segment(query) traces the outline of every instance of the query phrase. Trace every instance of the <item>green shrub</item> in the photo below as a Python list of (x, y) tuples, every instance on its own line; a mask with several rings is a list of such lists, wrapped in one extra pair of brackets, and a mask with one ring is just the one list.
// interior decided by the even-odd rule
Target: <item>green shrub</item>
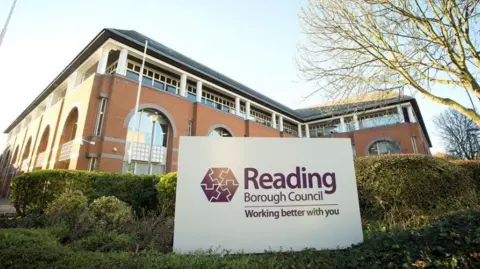
[(360, 206), (363, 220), (381, 220), (388, 224), (405, 223), (416, 217), (424, 215), (431, 216), (446, 214), (457, 210), (477, 206), (477, 196), (473, 182), (466, 170), (446, 160), (423, 155), (389, 155), (387, 156), (373, 156), (356, 158), (355, 162), (356, 176)]
[(54, 232), (53, 234), (51, 229), (25, 229), (0, 229), (0, 268), (51, 268), (53, 264), (65, 255), (66, 251), (58, 242)]
[(83, 192), (87, 192), (91, 183), (91, 177), (89, 173), (79, 171), (61, 170), (42, 170), (23, 174), (12, 179), (10, 199), (17, 211), (17, 213), (23, 216), (27, 214), (36, 213), (43, 213), (47, 206), (49, 204), (67, 190), (79, 190)]
[(116, 230), (123, 225), (125, 225), (133, 220), (132, 211), (131, 207), (126, 204), (115, 197), (111, 196), (107, 197), (101, 197), (96, 199), (91, 203), (82, 220), (83, 221), (89, 223), (93, 227), (103, 230), (112, 231)]
[(452, 162), (468, 170), (477, 188), (477, 193), (480, 193), (480, 161), (478, 160), (456, 160)]
[(92, 182), (91, 192), (86, 195), (92, 200), (104, 196), (114, 196), (122, 201), (127, 203), (132, 207), (135, 212), (139, 213), (144, 210), (148, 211), (157, 210), (157, 192), (155, 186), (159, 180), (159, 176), (153, 175), (137, 175), (127, 174), (107, 173), (95, 172)]
[(129, 225), (125, 225), (121, 227), (120, 232), (128, 234), (134, 238), (136, 242), (136, 250), (152, 249), (166, 253), (172, 251), (174, 226), (174, 218), (163, 214), (157, 214), (154, 212), (150, 212), (142, 217), (136, 217), (134, 221)]
[(161, 176), (159, 181), (156, 186), (158, 196), (158, 200), (159, 206), (158, 204), (159, 211), (169, 216), (173, 216), (175, 209), (176, 190), (177, 180), (177, 172), (172, 172), (165, 175)]
[(328, 269), (373, 268), (480, 268), (480, 214), (476, 212), (462, 212), (444, 218), (425, 229), (406, 230), (400, 229), (389, 232), (379, 232), (365, 237), (364, 243), (342, 250), (323, 250), (319, 251), (308, 249), (298, 252), (246, 254), (204, 255), (200, 254), (184, 255), (177, 255), (172, 253), (164, 254), (150, 250), (137, 253), (129, 252), (112, 252), (104, 253), (79, 250), (75, 248), (63, 247), (56, 242), (50, 231), (44, 229), (40, 230), (10, 229), (0, 230), (0, 267), (24, 269), (39, 268), (55, 268), (59, 269), (82, 268), (141, 268), (145, 269), (154, 268), (224, 268), (229, 269), (246, 268), (250, 269), (263, 268), (323, 268)]
[(63, 222), (71, 228), (74, 228), (80, 220), (80, 216), (87, 210), (87, 199), (81, 191), (76, 190), (74, 191), (67, 191), (61, 195), (51, 203), (48, 205), (45, 213), (50, 219), (51, 223), (59, 223)]
[(23, 174), (13, 179), (10, 198), (18, 213), (23, 216), (27, 214), (37, 213), (42, 214), (50, 203), (57, 198), (67, 190), (77, 190), (83, 192), (89, 201), (104, 196), (114, 196), (127, 203), (137, 212), (153, 210), (157, 210), (157, 192), (155, 187), (160, 177), (152, 175), (148, 176), (125, 174), (63, 170), (40, 170)]
[(129, 236), (124, 234), (119, 234), (115, 232), (105, 231), (101, 230), (97, 230), (91, 235), (81, 239), (73, 243), (73, 247), (78, 250), (95, 251), (101, 252), (120, 251), (126, 251), (136, 249), (133, 247), (135, 243), (133, 239)]

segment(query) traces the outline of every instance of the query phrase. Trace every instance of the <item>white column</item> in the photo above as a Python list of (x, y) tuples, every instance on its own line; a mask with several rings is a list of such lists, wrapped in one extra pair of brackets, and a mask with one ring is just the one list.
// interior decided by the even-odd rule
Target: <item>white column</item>
[(250, 101), (246, 101), (246, 108), (245, 115), (246, 113), (245, 118), (246, 120), (250, 120), (250, 105), (251, 105)]
[(126, 76), (127, 67), (128, 49), (124, 48), (122, 49), (121, 49), (119, 57), (117, 66), (116, 73), (122, 75)]
[(179, 94), (182, 96), (186, 97), (187, 95), (186, 85), (187, 83), (187, 76), (186, 74), (182, 74), (180, 78), (180, 89)]
[(99, 62), (97, 68), (97, 73), (101, 74), (105, 74), (107, 66), (107, 64), (109, 53), (109, 49), (104, 47), (100, 49), (100, 57)]
[(310, 138), (309, 127), (308, 123), (307, 125), (306, 123), (305, 126), (306, 138)]
[(302, 126), (300, 123), (296, 126), (298, 127), (298, 132), (297, 130), (298, 134), (298, 138), (299, 136), (301, 139), (302, 135)]
[(399, 116), (400, 120), (401, 123), (405, 122), (403, 111), (401, 105), (397, 105), (397, 112)]
[(360, 127), (357, 114), (354, 114), (353, 117), (354, 124), (355, 126), (355, 130), (359, 130), (360, 128)]
[(344, 132), (348, 131), (346, 129), (345, 120), (344, 122), (344, 117), (340, 117), (340, 132)]
[(202, 81), (198, 81), (197, 83), (196, 90), (196, 102), (201, 103), (203, 90), (202, 89)]
[(276, 117), (276, 113), (274, 112), (272, 112), (272, 117), (271, 115), (272, 121), (271, 119), (272, 128), (276, 129), (277, 128)]
[(284, 130), (283, 120), (283, 116), (280, 115), (279, 118), (279, 128), (280, 132), (283, 132)]
[(235, 114), (239, 116), (240, 116), (241, 112), (240, 107), (240, 97), (236, 97), (235, 100)]
[(410, 122), (414, 123), (417, 122), (415, 116), (413, 109), (411, 105), (409, 105), (408, 108), (408, 113), (410, 121)]

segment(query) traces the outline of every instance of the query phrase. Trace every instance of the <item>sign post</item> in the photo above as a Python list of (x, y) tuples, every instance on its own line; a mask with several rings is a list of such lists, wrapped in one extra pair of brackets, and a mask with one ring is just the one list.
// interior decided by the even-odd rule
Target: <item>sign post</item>
[(200, 250), (228, 251), (250, 253), (260, 253), (266, 250), (281, 251), (298, 251), (306, 248), (327, 249), (345, 248), (363, 241), (351, 143), (349, 139), (248, 138), (192, 137), (180, 137), (174, 237), (174, 251), (178, 253), (187, 253)]

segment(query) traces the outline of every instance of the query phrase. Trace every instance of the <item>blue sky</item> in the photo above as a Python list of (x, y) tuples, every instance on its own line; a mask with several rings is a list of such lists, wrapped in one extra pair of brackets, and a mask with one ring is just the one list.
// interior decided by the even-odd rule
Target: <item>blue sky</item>
[[(3, 131), (101, 29), (107, 27), (136, 30), (280, 102), (293, 108), (298, 108), (322, 102), (321, 95), (316, 95), (302, 102), (303, 98), (314, 89), (312, 85), (304, 83), (298, 74), (295, 60), (297, 48), (303, 37), (299, 26), (298, 13), (302, 0), (242, 0), (235, 1), (213, 0), (178, 0), (174, 1), (158, 0), (91, 0), (75, 1), (53, 0), (18, 0), (7, 34), (0, 50), (0, 127)], [(442, 111), (445, 107), (427, 100), (418, 93), (417, 98), (430, 135), (434, 144), (434, 151), (442, 150), (443, 146), (437, 135), (431, 118)], [(0, 22), (2, 28), (13, 0), (1, 0), (0, 5)], [(438, 91), (466, 104), (470, 103), (465, 93), (448, 94), (449, 90), (444, 88)], [(2, 135), (0, 142), (4, 143), (6, 137)]]

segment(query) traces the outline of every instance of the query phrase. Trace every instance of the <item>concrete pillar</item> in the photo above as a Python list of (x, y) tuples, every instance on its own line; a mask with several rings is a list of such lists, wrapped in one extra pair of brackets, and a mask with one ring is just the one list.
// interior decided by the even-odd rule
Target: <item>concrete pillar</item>
[(340, 120), (340, 132), (344, 132), (348, 131), (345, 129), (347, 129), (345, 124), (344, 117), (341, 117)]
[(107, 66), (108, 59), (109, 53), (109, 49), (104, 47), (100, 49), (100, 57), (99, 62), (97, 68), (97, 73), (101, 74), (105, 74)]
[(179, 95), (186, 97), (187, 95), (186, 85), (187, 83), (187, 76), (186, 74), (182, 74), (180, 78), (180, 88)]
[(280, 115), (279, 118), (279, 131), (282, 132), (284, 131), (283, 118), (284, 117)]
[(405, 122), (403, 111), (401, 105), (397, 105), (397, 112), (399, 116), (400, 120), (401, 123)]
[(272, 119), (271, 122), (272, 126), (271, 127), (275, 129), (277, 128), (276, 115), (276, 113), (274, 112), (272, 112), (272, 117), (271, 115)]
[(310, 138), (309, 125), (310, 124), (305, 124), (305, 126), (306, 138)]
[(250, 105), (251, 105), (250, 101), (246, 101), (246, 104), (245, 117), (246, 120), (250, 120)]
[(124, 48), (122, 49), (121, 49), (119, 57), (117, 66), (116, 73), (125, 76), (126, 74), (127, 68), (128, 50), (129, 49)]
[(360, 128), (360, 127), (357, 114), (354, 114), (353, 117), (354, 124), (355, 126), (355, 130), (359, 130)]
[(298, 134), (298, 138), (299, 136), (301, 139), (302, 135), (302, 125), (300, 123), (297, 125), (298, 131), (297, 130)]
[(414, 123), (417, 122), (415, 116), (413, 109), (413, 108), (410, 104), (408, 107), (408, 113), (410, 121), (410, 122)]
[(240, 104), (240, 97), (236, 97), (235, 100), (235, 114), (239, 116), (241, 115)]
[(202, 87), (202, 81), (198, 81), (197, 83), (196, 90), (196, 102), (201, 103), (202, 99), (203, 90)]

